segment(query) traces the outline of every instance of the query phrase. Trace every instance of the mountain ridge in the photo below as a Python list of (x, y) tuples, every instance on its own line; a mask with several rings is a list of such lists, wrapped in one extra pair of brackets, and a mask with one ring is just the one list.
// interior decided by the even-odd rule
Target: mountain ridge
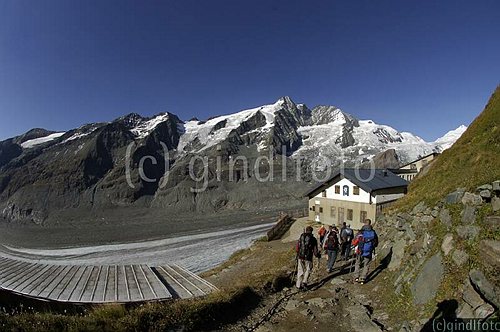
[[(389, 126), (379, 125), (370, 120), (360, 120), (334, 106), (320, 106), (310, 109), (304, 104), (297, 104), (289, 97), (282, 97), (273, 103), (201, 121), (195, 119), (183, 121), (173, 113), (160, 113), (151, 117), (143, 117), (136, 113), (127, 114), (109, 122), (87, 124), (65, 132), (56, 132), (39, 129), (0, 142), (0, 215), (9, 220), (29, 220), (40, 224), (51, 217), (54, 211), (77, 209), (77, 215), (86, 215), (91, 211), (111, 209), (122, 206), (156, 207), (173, 211), (190, 211), (214, 213), (223, 209), (249, 209), (257, 205), (263, 208), (283, 204), (300, 205), (302, 198), (300, 194), (312, 179), (315, 172), (324, 172), (326, 167), (337, 167), (342, 161), (350, 165), (364, 162), (389, 149), (394, 149), (397, 159), (403, 163), (424, 154), (442, 150), (439, 145), (427, 142), (410, 133), (400, 132)], [(228, 172), (234, 168), (233, 162), (239, 155), (257, 167), (238, 166), (236, 182)], [(192, 176), (206, 174), (207, 190), (194, 194), (191, 189), (200, 185)], [(257, 172), (282, 179), (273, 183), (261, 183)], [(190, 164), (193, 156), (205, 158), (208, 163), (205, 168)], [(269, 157), (273, 168), (258, 158)], [(218, 157), (221, 161), (222, 169), (214, 162)], [(446, 144), (458, 135), (447, 137)], [(284, 157), (286, 165), (281, 165), (280, 156)], [(219, 171), (225, 176), (218, 180)], [(248, 196), (248, 192), (261, 194)]]

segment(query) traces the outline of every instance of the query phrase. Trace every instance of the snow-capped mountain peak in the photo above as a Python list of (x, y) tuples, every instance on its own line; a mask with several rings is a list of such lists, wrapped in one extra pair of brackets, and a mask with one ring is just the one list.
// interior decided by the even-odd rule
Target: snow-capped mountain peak
[(281, 109), (290, 107), (295, 104), (290, 98), (285, 96), (277, 100), (275, 103), (241, 111), (233, 114), (220, 116), (209, 119), (205, 122), (201, 122), (196, 120), (186, 122), (184, 125), (184, 133), (181, 137), (179, 142), (178, 151), (186, 151), (188, 145), (195, 141), (200, 148), (197, 152), (202, 151), (219, 143), (226, 139), (232, 131), (237, 129), (245, 123), (249, 121), (255, 122), (253, 130), (257, 134), (267, 132), (274, 127), (275, 121), (275, 113)]
[(312, 109), (312, 124), (317, 125), (332, 123), (341, 124), (348, 123), (352, 123), (353, 125), (357, 125), (357, 119), (353, 116), (349, 114), (344, 112), (340, 109), (334, 106), (321, 105), (316, 107)]
[(461, 125), (455, 129), (448, 132), (446, 134), (439, 138), (434, 142), (435, 144), (440, 146), (442, 150), (448, 149), (452, 145), (456, 142), (467, 129), (468, 127), (464, 125)]
[(145, 119), (141, 119), (130, 131), (139, 139), (147, 137), (159, 124), (169, 119), (169, 113), (161, 113), (149, 119), (143, 120)]

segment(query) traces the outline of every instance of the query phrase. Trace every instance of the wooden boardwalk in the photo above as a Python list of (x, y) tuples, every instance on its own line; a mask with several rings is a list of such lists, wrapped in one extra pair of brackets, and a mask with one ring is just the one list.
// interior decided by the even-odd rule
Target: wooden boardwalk
[(181, 298), (188, 298), (205, 295), (217, 289), (216, 287), (195, 274), (177, 265), (167, 265), (152, 267), (145, 265), (100, 265), (96, 266), (74, 265), (52, 265), (28, 262), (0, 257), (0, 288), (30, 297), (48, 300), (77, 303), (104, 303), (154, 301)]

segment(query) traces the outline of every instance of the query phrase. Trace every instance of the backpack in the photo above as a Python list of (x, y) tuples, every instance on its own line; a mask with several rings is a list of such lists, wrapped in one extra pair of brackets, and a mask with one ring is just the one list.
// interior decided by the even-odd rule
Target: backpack
[(353, 230), (351, 228), (347, 228), (345, 231), (346, 242), (348, 242), (352, 241), (353, 237)]
[(374, 230), (372, 229), (368, 229), (363, 231), (363, 237), (362, 248), (360, 248), (361, 253), (363, 257), (370, 257), (372, 254), (375, 248), (378, 244), (378, 238)]
[(312, 257), (314, 250), (314, 243), (312, 234), (307, 233), (303, 233), (305, 234), (302, 234), (299, 240), (299, 247), (298, 254), (299, 258), (303, 259), (307, 259), (310, 255)]
[(328, 250), (337, 250), (339, 245), (338, 240), (337, 234), (334, 232), (330, 232), (328, 235), (327, 239), (326, 237), (324, 248)]

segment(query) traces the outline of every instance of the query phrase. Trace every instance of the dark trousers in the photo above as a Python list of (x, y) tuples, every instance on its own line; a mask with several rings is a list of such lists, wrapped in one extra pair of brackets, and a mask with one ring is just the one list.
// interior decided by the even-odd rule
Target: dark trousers
[(343, 242), (341, 246), (341, 257), (346, 260), (349, 258), (351, 249), (351, 242), (349, 241), (345, 242)]
[(332, 270), (334, 265), (337, 258), (338, 250), (327, 250), (328, 259), (327, 263), (327, 267), (328, 271), (330, 271)]

